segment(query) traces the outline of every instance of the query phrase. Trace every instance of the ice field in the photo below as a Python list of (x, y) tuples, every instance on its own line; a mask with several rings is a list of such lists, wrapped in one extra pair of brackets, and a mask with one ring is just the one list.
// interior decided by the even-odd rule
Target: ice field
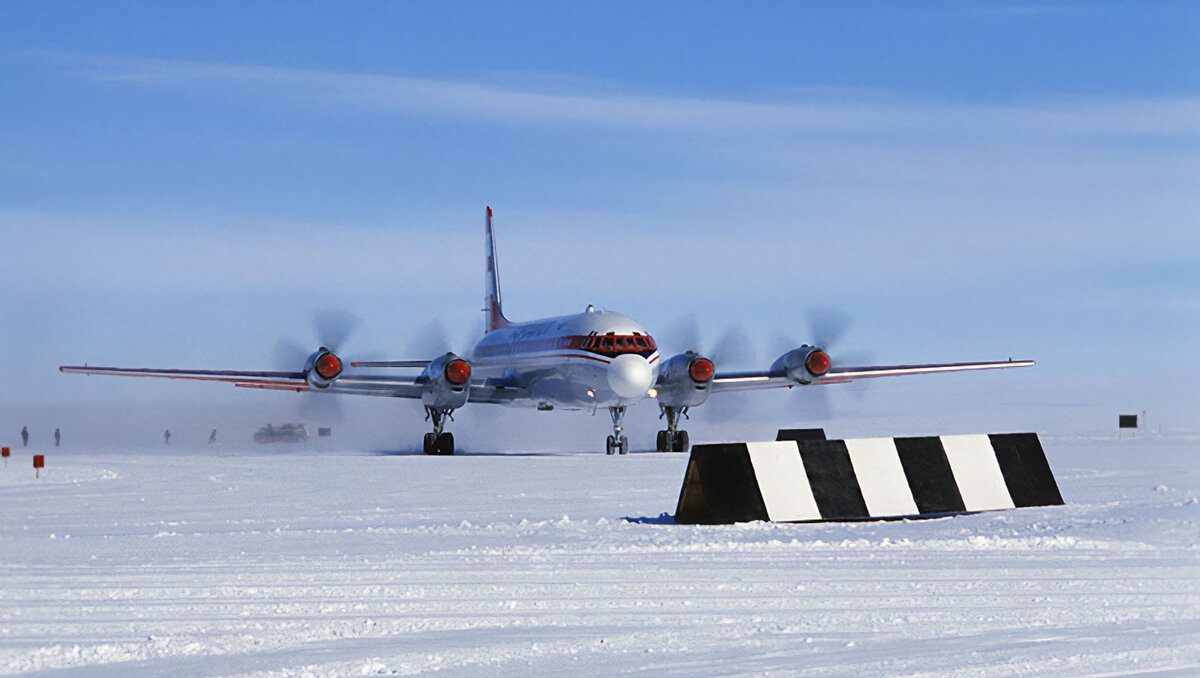
[(1067, 505), (930, 520), (874, 523), (678, 526), (671, 521), (688, 455), (644, 453), (612, 458), (593, 453), (471, 454), (450, 457), (250, 446), (122, 453), (50, 452), (42, 479), (34, 481), (28, 451), (18, 448), (0, 475), (0, 673), (50, 676), (209, 675), (575, 675), (647, 670), (666, 675), (791, 673), (854, 675), (1194, 675), (1200, 674), (1200, 441), (1192, 437), (1125, 439), (1042, 439)]

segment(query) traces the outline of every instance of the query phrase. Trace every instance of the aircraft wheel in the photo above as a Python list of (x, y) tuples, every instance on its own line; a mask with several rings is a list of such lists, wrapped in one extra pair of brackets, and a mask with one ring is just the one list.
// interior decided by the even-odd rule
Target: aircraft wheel
[(628, 440), (626, 436), (621, 436), (618, 442), (618, 448), (619, 454), (623, 455), (627, 454), (628, 450)]
[(656, 436), (656, 450), (659, 452), (665, 452), (670, 451), (670, 447), (667, 442), (667, 431), (663, 430), (659, 430)]
[(433, 432), (429, 432), (424, 435), (424, 453), (427, 455), (433, 455), (438, 453), (435, 447), (437, 436)]
[(680, 430), (675, 433), (672, 447), (674, 452), (687, 452), (690, 445), (689, 436), (686, 430)]
[(435, 446), (436, 454), (443, 455), (454, 455), (454, 442), (453, 433), (446, 432), (436, 437)]
[(614, 436), (611, 435), (606, 438), (606, 455), (613, 455), (616, 450), (616, 442)]

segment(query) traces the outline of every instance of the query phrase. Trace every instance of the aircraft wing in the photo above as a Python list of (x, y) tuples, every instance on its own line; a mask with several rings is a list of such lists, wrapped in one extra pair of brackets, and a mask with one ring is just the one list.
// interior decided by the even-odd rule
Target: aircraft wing
[(226, 382), (242, 385), (266, 388), (281, 388), (289, 390), (293, 387), (306, 387), (305, 376), (303, 372), (269, 371), (197, 370), (137, 368), (99, 367), (83, 365), (85, 366), (60, 366), (59, 371), (66, 373), (79, 374), (191, 380)]
[(371, 375), (344, 374), (328, 387), (319, 389), (310, 386), (303, 372), (164, 369), (141, 368), (99, 367), (86, 366), (59, 366), (60, 372), (76, 374), (210, 381), (230, 383), (237, 387), (300, 392), (309, 391), (390, 397), (417, 398), (421, 397), (421, 386), (415, 383), (415, 378)]
[[(76, 374), (211, 381), (230, 383), (237, 387), (270, 390), (302, 392), (309, 391), (342, 394), (416, 399), (421, 397), (423, 388), (415, 377), (345, 373), (330, 385), (321, 389), (314, 388), (307, 382), (304, 372), (205, 370), (100, 367), (86, 366), (60, 366), (60, 372)], [(530, 396), (524, 389), (513, 387), (472, 384), (469, 394), (469, 403), (511, 404)], [(403, 367), (425, 366), (429, 361), (404, 361)], [(388, 361), (395, 364), (401, 361)]]
[[(934, 364), (849, 367), (832, 367), (824, 376), (813, 379), (811, 385), (841, 383), (862, 379), (919, 374), (996, 369), (1031, 366), (1037, 364), (1031, 360), (1010, 361), (948, 363)], [(757, 372), (741, 372), (719, 373), (712, 378), (712, 392), (742, 390), (752, 390), (795, 386), (799, 384), (789, 379), (784, 372), (761, 371)]]

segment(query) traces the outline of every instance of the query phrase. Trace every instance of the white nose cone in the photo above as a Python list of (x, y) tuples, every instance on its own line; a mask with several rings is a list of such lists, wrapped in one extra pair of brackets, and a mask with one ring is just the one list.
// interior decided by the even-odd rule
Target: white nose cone
[(607, 377), (610, 388), (619, 396), (623, 398), (633, 398), (645, 395), (652, 384), (653, 376), (653, 370), (645, 359), (638, 355), (627, 354), (616, 357), (608, 368)]

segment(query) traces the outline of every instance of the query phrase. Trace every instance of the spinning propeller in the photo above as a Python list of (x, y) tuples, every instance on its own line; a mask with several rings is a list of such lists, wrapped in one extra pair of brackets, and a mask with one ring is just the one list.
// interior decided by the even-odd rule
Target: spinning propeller
[(729, 326), (711, 347), (702, 341), (702, 334), (695, 313), (684, 316), (668, 327), (666, 335), (671, 351), (675, 353), (690, 350), (712, 360), (718, 371), (754, 368), (756, 353), (751, 339), (744, 329), (736, 326)]
[[(339, 309), (325, 309), (316, 312), (313, 317), (313, 328), (321, 349), (325, 349), (334, 355), (324, 354), (312, 368), (321, 376), (336, 375), (345, 363), (341, 353), (346, 343), (360, 325), (360, 318), (353, 313)], [(310, 390), (301, 395), (299, 413), (304, 419), (322, 422), (341, 422), (345, 417), (340, 397), (330, 393), (317, 393)], [(284, 371), (293, 371), (304, 368), (313, 353), (289, 338), (281, 337), (276, 341), (275, 358), (275, 368)]]
[[(724, 372), (755, 368), (756, 352), (753, 341), (745, 330), (737, 326), (728, 326), (711, 346), (704, 342), (701, 330), (695, 314), (687, 314), (667, 328), (665, 337), (672, 354), (690, 350), (711, 361), (716, 371)], [(714, 400), (710, 400), (699, 410), (706, 419), (727, 420), (739, 416), (745, 409), (745, 398), (721, 396)]]
[[(808, 311), (809, 333), (813, 345), (827, 352), (833, 366), (853, 366), (872, 363), (870, 355), (863, 353), (848, 353), (837, 349), (852, 323), (850, 316), (840, 311), (830, 308), (815, 308)], [(797, 387), (798, 393), (793, 397), (799, 402), (801, 409), (815, 420), (827, 420), (833, 418), (833, 408), (828, 390), (823, 386), (805, 387)], [(800, 344), (780, 333), (776, 338), (776, 344), (780, 351), (786, 351)], [(864, 381), (851, 382), (850, 388), (860, 395), (867, 384)], [(794, 403), (787, 403), (789, 410), (794, 408)]]
[(448, 336), (443, 323), (440, 319), (435, 318), (422, 325), (415, 333), (404, 349), (404, 354), (408, 357), (419, 360), (429, 360), (448, 352), (453, 352), (462, 357), (469, 357), (473, 351), (475, 344), (484, 334), (482, 321), (476, 323), (471, 326), (460, 345), (455, 345)]

